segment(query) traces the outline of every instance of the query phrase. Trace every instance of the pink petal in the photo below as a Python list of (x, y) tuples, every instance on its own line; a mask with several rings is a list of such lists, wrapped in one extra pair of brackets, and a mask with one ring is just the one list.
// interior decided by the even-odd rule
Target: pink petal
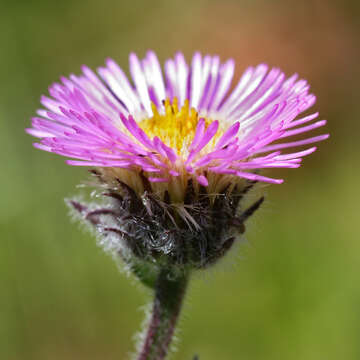
[(208, 181), (206, 177), (202, 175), (198, 176), (196, 178), (199, 183), (204, 186), (208, 186)]

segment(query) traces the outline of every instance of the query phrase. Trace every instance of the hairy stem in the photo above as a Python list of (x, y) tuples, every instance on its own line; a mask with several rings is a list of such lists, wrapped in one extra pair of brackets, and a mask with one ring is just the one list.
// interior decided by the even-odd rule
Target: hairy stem
[(181, 308), (188, 282), (188, 273), (175, 274), (172, 269), (166, 268), (160, 272), (156, 283), (154, 301), (151, 316), (146, 335), (137, 359), (140, 360), (160, 360), (165, 359), (173, 336), (176, 324)]

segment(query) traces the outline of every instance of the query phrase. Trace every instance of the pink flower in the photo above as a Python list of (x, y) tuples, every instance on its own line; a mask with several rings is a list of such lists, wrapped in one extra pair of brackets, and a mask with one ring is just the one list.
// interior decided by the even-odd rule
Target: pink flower
[(325, 120), (313, 122), (318, 113), (296, 118), (315, 103), (315, 96), (309, 93), (309, 86), (305, 80), (298, 80), (296, 74), (288, 78), (277, 68), (269, 70), (267, 65), (262, 64), (247, 69), (234, 88), (230, 91), (235, 67), (233, 59), (221, 64), (218, 56), (195, 54), (190, 65), (187, 64), (182, 53), (177, 53), (174, 58), (166, 60), (163, 72), (154, 52), (149, 51), (143, 60), (139, 60), (135, 54), (130, 54), (131, 83), (120, 67), (111, 59), (106, 60), (106, 66), (98, 69), (98, 75), (84, 65), (82, 75), (61, 79), (61, 84), (55, 83), (49, 89), (50, 97), (43, 96), (40, 101), (45, 108), (38, 111), (39, 117), (32, 118), (32, 128), (26, 129), (28, 133), (41, 139), (34, 147), (71, 158), (67, 163), (72, 165), (100, 167), (105, 175), (131, 179), (132, 186), (137, 188), (137, 177), (146, 176), (154, 190), (170, 187), (182, 197), (188, 180), (192, 179), (214, 191), (219, 183), (244, 179), (274, 183), (282, 183), (282, 179), (268, 178), (257, 173), (262, 168), (298, 168), (303, 157), (315, 151), (316, 146), (283, 154), (284, 149), (311, 144), (329, 138), (327, 134), (289, 142), (285, 139), (317, 128), (327, 124)]

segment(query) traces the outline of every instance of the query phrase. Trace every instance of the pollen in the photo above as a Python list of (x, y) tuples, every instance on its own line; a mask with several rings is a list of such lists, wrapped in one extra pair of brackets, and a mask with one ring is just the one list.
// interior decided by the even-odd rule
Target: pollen
[[(182, 107), (179, 108), (177, 96), (172, 99), (172, 103), (168, 97), (163, 103), (163, 108), (159, 109), (154, 103), (151, 103), (151, 107), (153, 112), (153, 116), (139, 122), (139, 125), (151, 139), (156, 136), (166, 144), (177, 151), (179, 156), (182, 152), (183, 148), (190, 146), (195, 134), (198, 122), (200, 118), (195, 108), (190, 108), (188, 99), (186, 99)], [(206, 127), (211, 123), (210, 119), (205, 118)]]

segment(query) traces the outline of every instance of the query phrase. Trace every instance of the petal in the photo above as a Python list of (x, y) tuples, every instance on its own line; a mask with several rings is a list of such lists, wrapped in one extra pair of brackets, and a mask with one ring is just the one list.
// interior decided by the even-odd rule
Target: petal
[(151, 107), (151, 103), (148, 90), (145, 76), (140, 62), (135, 53), (131, 53), (129, 58), (130, 68), (130, 72), (134, 81), (138, 95), (145, 110), (149, 117), (153, 115)]

